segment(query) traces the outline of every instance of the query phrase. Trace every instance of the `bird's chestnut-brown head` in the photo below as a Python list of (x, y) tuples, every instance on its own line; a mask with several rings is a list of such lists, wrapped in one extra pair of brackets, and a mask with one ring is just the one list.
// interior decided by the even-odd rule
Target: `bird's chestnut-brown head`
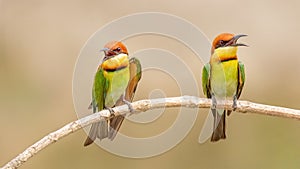
[(212, 54), (214, 53), (215, 49), (222, 48), (222, 47), (235, 46), (248, 46), (246, 45), (241, 43), (237, 43), (237, 40), (242, 37), (247, 36), (247, 35), (242, 34), (236, 35), (229, 33), (223, 33), (219, 35), (214, 39), (214, 40), (212, 44), (211, 53)]
[(110, 71), (119, 69), (125, 67), (129, 64), (128, 52), (126, 47), (122, 42), (118, 41), (110, 41), (112, 42), (108, 42), (101, 51), (103, 51), (105, 55), (102, 62), (101, 67), (105, 70), (110, 70)]

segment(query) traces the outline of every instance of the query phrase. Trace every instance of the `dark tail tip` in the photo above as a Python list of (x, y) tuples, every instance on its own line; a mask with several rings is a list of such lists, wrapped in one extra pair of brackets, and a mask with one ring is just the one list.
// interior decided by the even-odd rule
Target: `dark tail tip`
[(95, 141), (93, 140), (89, 137), (87, 137), (86, 142), (85, 140), (84, 145), (85, 147), (93, 143)]
[(214, 128), (215, 128), (212, 135), (211, 140), (211, 142), (215, 142), (220, 140), (222, 139), (226, 139), (226, 127), (225, 125), (226, 121), (225, 117), (226, 119), (226, 111), (224, 111), (222, 115), (219, 115), (217, 112), (215, 115), (214, 124)]
[(226, 139), (226, 137), (225, 132), (218, 133), (214, 132), (213, 133), (211, 138), (211, 142), (216, 142), (222, 139)]

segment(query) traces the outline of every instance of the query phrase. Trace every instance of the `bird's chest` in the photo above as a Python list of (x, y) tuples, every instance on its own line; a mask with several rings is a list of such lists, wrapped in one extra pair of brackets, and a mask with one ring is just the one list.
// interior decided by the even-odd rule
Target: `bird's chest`
[(215, 96), (216, 97), (220, 99), (231, 98), (236, 94), (238, 81), (238, 61), (236, 60), (232, 60), (223, 62), (216, 63), (211, 65), (211, 84), (212, 92)]
[(120, 70), (115, 71), (111, 72), (104, 72), (104, 75), (108, 82), (108, 86), (106, 95), (105, 100), (105, 107), (113, 107), (115, 104), (125, 92), (126, 89), (129, 81), (130, 76), (129, 71), (129, 67), (127, 67)]

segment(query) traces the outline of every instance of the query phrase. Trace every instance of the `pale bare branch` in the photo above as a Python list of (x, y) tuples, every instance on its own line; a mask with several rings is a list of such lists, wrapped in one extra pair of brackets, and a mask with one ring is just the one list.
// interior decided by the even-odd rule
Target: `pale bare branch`
[[(109, 110), (104, 110), (97, 113), (93, 114), (72, 122), (53, 132), (49, 134), (28, 148), (23, 152), (6, 164), (2, 169), (14, 169), (19, 167), (29, 159), (37, 153), (53, 143), (68, 135), (93, 123), (100, 121), (102, 117), (111, 117)], [(183, 96), (181, 97), (163, 98), (148, 100), (143, 100), (137, 101), (132, 103), (132, 106), (135, 111), (134, 113), (144, 112), (151, 109), (174, 107), (204, 108), (210, 108), (211, 103), (211, 99), (200, 98), (192, 96)], [(282, 117), (296, 119), (300, 120), (300, 110), (273, 106), (255, 103), (247, 101), (238, 101), (238, 106), (236, 112), (246, 113), (247, 112), (255, 113), (264, 115), (268, 115)], [(113, 108), (114, 112), (114, 115), (124, 115), (130, 112), (127, 105), (124, 105)], [(227, 109), (231, 109), (232, 103), (229, 101), (223, 106)]]

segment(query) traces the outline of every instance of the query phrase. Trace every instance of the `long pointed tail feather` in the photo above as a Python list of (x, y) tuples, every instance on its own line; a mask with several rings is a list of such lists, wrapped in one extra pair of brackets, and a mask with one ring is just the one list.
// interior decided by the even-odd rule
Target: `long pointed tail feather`
[(212, 134), (211, 141), (214, 142), (221, 140), (219, 139), (224, 139), (226, 138), (226, 134), (225, 132), (226, 128), (224, 127), (226, 127), (225, 122), (226, 124), (226, 110), (222, 110), (221, 111), (222, 112), (217, 112), (221, 110), (219, 110), (213, 109), (212, 108), (212, 112), (214, 117), (214, 130)]
[(97, 136), (97, 131), (99, 126), (99, 122), (97, 123), (92, 124), (92, 125), (87, 138), (84, 143), (84, 146), (87, 146), (93, 143)]
[(84, 146), (87, 146), (91, 144), (95, 141), (96, 138), (99, 138), (100, 140), (104, 138), (108, 137), (108, 124), (106, 120), (102, 120), (102, 121), (92, 124), (92, 126), (90, 130), (89, 134), (85, 142), (84, 141)]
[(118, 132), (123, 121), (125, 117), (121, 115), (119, 116), (114, 117), (111, 119), (109, 124), (110, 128), (108, 131), (108, 124), (106, 120), (101, 121), (97, 123), (94, 124), (93, 123), (88, 136), (84, 144), (84, 146), (87, 146), (91, 144), (95, 141), (96, 138), (98, 138), (101, 140), (105, 138), (110, 138), (108, 139), (113, 140)]
[(113, 140), (118, 132), (125, 117), (121, 115), (114, 117), (110, 120), (110, 129), (108, 134), (108, 138), (111, 140)]

